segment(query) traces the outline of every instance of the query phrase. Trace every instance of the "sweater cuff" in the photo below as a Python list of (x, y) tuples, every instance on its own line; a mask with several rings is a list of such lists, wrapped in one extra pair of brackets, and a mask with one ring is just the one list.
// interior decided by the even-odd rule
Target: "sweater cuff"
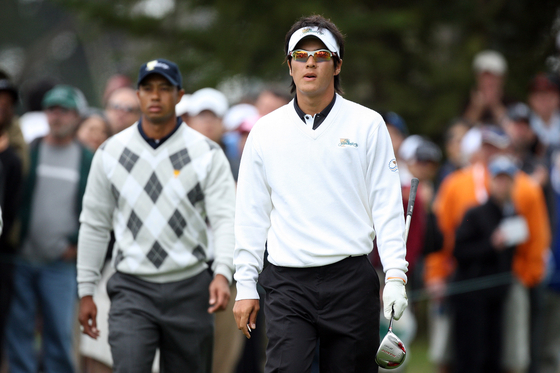
[(256, 283), (255, 283), (251, 281), (244, 281), (240, 282), (238, 281), (236, 287), (237, 285), (237, 292), (236, 301), (246, 299), (260, 299), (260, 297), (258, 293)]
[(215, 277), (218, 273), (219, 274), (223, 275), (228, 281), (231, 286), (232, 282), (233, 275), (231, 270), (227, 265), (223, 264), (217, 264), (213, 270), (214, 275)]
[(79, 283), (78, 286), (78, 292), (79, 298), (81, 298), (85, 296), (89, 296), (89, 295), (93, 296), (95, 292), (95, 284), (91, 283)]
[(407, 281), (407, 277), (404, 271), (403, 271), (399, 269), (390, 269), (386, 271), (385, 282), (386, 282), (391, 278), (401, 278), (404, 282), (406, 285)]

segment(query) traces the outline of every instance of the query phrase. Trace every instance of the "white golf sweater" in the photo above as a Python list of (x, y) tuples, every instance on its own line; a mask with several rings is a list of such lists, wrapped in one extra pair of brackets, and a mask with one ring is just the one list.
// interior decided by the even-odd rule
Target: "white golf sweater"
[(84, 197), (78, 244), (78, 289), (80, 297), (93, 294), (105, 257), (110, 231), (114, 230), (116, 241), (113, 251), (113, 266), (120, 272), (135, 275), (147, 281), (162, 283), (181, 280), (194, 276), (207, 268), (208, 253), (207, 218), (213, 229), (215, 258), (213, 264), (213, 270), (231, 280), (233, 269), (235, 186), (228, 162), (223, 152), (217, 144), (182, 123), (176, 131), (156, 149), (152, 148), (140, 134), (136, 124), (109, 139), (97, 151), (93, 160)]
[(304, 123), (297, 114), (292, 102), (260, 119), (251, 131), (244, 149), (240, 167), (238, 182), (235, 225), (236, 244), (234, 254), (235, 276), (238, 292), (237, 299), (259, 299), (256, 287), (258, 276), (263, 267), (263, 258), (266, 241), (269, 255), (268, 260), (274, 265), (290, 267), (311, 267), (329, 265), (347, 257), (368, 254), (372, 249), (376, 232), (381, 261), (387, 277), (400, 277), (406, 280), (407, 263), (405, 259), (406, 250), (403, 235), (405, 224), (398, 170), (386, 125), (378, 113), (343, 98), (337, 95), (335, 104), (324, 122), (315, 130)]

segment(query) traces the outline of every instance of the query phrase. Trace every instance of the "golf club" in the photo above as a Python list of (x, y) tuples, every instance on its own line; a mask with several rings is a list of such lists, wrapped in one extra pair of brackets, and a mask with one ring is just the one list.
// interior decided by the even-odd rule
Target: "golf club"
[(376, 363), (381, 367), (387, 369), (394, 369), (399, 367), (404, 361), (406, 357), (406, 350), (402, 341), (392, 332), (393, 315), (392, 313), (387, 334), (380, 343), (380, 346), (376, 355)]
[[(390, 320), (387, 334), (381, 342), (376, 355), (376, 363), (381, 367), (387, 369), (395, 369), (402, 365), (406, 357), (406, 349), (403, 343), (392, 331), (392, 327), (394, 312), (393, 310)], [(406, 246), (410, 225), (410, 221), (413, 211), (416, 194), (419, 181), (417, 178), (412, 178), (405, 224), (404, 241)]]

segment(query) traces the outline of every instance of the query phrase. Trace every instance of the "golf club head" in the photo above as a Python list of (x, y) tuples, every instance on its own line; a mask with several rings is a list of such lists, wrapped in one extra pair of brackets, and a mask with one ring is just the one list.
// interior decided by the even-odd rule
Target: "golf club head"
[[(406, 356), (406, 350), (404, 345), (400, 339), (392, 332), (392, 327), (390, 326), (386, 336), (382, 340), (376, 355), (376, 363), (381, 367), (387, 369), (393, 369), (397, 368), (402, 365), (405, 360)], [(392, 323), (392, 317), (391, 319), (391, 325)]]

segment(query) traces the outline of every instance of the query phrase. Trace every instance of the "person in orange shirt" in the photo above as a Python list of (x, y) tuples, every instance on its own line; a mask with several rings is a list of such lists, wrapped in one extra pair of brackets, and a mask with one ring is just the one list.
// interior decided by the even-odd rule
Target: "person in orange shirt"
[[(493, 156), (506, 150), (509, 145), (509, 140), (505, 134), (496, 128), (488, 126), (471, 130), (465, 137), (465, 141), (476, 143), (471, 148), (476, 149), (470, 157), (470, 166), (452, 173), (443, 181), (434, 203), (434, 210), (441, 230), (444, 236), (443, 250), (427, 255), (425, 262), (424, 280), (431, 297), (438, 304), (448, 291), (446, 284), (455, 267), (453, 252), (456, 231), (467, 210), (484, 202), (488, 199), (489, 175), (486, 162)], [(530, 239), (517, 247), (513, 261), (513, 271), (517, 280), (511, 291), (505, 311), (506, 323), (513, 327), (505, 327), (505, 338), (504, 353), (502, 364), (506, 371), (524, 370), (529, 364), (528, 332), (529, 316), (528, 294), (523, 290), (538, 285), (543, 279), (545, 272), (545, 256), (550, 244), (550, 228), (542, 189), (526, 173), (520, 172), (515, 176), (512, 194), (515, 208), (527, 221)]]

